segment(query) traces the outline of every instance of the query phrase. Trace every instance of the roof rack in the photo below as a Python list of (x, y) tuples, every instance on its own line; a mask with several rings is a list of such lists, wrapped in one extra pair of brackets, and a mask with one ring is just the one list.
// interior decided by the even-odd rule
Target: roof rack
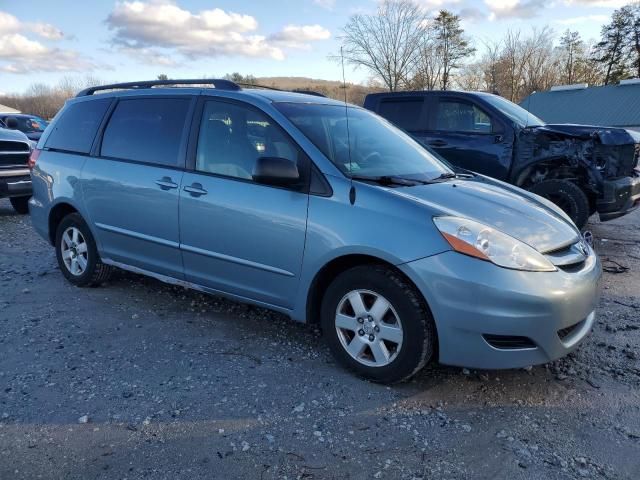
[(302, 89), (293, 89), (292, 92), (310, 95), (315, 96), (322, 97), (326, 98), (326, 95), (322, 94), (322, 93), (310, 90)]
[(326, 97), (326, 95), (315, 91), (304, 89), (297, 89), (287, 90), (269, 86), (257, 84), (247, 83), (238, 83), (239, 86), (251, 88), (260, 88), (268, 90), (284, 92), (291, 92), (304, 94), (316, 96), (321, 97)]
[(109, 90), (132, 89), (144, 89), (159, 86), (192, 85), (213, 85), (216, 89), (236, 91), (242, 89), (239, 85), (229, 80), (221, 79), (177, 79), (173, 80), (158, 80), (135, 82), (120, 83), (87, 88), (79, 92), (75, 97), (80, 97), (92, 95), (99, 91)]

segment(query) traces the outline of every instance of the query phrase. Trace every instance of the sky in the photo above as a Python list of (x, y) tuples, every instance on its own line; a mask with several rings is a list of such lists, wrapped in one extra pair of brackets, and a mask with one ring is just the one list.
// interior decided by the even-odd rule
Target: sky
[[(218, 76), (234, 72), (259, 76), (300, 76), (331, 80), (341, 80), (340, 66), (329, 57), (339, 52), (341, 29), (352, 15), (376, 12), (377, 0), (57, 0), (0, 0), (0, 94), (22, 92), (33, 83), (57, 84), (64, 77), (92, 77), (111, 82), (152, 79), (162, 72), (172, 78), (194, 78)], [(508, 29), (527, 31), (549, 25), (558, 35), (568, 28), (579, 31), (584, 40), (598, 39), (602, 24), (607, 22), (613, 10), (629, 2), (623, 0), (414, 0), (431, 13), (443, 7), (460, 15), (466, 32), (481, 53), (482, 42), (499, 40)], [(346, 69), (347, 82), (364, 83), (370, 74), (362, 69)]]

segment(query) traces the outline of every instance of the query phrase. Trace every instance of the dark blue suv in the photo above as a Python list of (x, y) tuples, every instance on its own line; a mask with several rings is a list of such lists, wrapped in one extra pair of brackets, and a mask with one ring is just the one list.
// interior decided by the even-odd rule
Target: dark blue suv
[(581, 229), (591, 215), (598, 212), (601, 220), (609, 220), (628, 213), (640, 205), (640, 133), (618, 128), (560, 124), (554, 125), (547, 124), (521, 107), (497, 95), (478, 92), (436, 91), (414, 91), (371, 94), (366, 97), (364, 107), (384, 117), (407, 132), (431, 151), (436, 153), (455, 166), (490, 176), (531, 191), (550, 200), (562, 208)]

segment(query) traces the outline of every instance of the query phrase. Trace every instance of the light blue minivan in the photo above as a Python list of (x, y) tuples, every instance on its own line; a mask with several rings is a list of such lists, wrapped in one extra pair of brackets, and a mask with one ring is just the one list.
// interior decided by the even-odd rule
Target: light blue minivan
[(406, 380), (434, 358), (445, 364), (479, 368), (512, 368), (547, 362), (573, 351), (593, 327), (601, 270), (600, 261), (567, 216), (550, 202), (505, 183), (448, 166), (401, 131), (371, 112), (317, 95), (242, 87), (225, 80), (173, 80), (110, 85), (87, 89), (68, 102), (45, 131), (31, 157), (33, 196), (29, 206), (35, 229), (55, 247), (62, 274), (76, 286), (95, 286), (105, 281), (114, 267), (276, 310), (296, 320), (320, 324), (333, 353), (341, 363), (365, 378), (386, 383)]

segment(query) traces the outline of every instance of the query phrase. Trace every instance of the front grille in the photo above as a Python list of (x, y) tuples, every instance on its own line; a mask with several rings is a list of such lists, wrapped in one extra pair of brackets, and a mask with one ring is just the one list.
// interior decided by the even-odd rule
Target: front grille
[(18, 153), (2, 154), (0, 151), (0, 168), (4, 167), (19, 166), (27, 166), (30, 154), (28, 153)]
[(4, 141), (0, 140), (0, 156), (4, 152), (23, 152), (30, 153), (30, 148), (28, 144), (24, 142), (8, 141)]
[(550, 262), (555, 266), (569, 272), (576, 271), (581, 269), (589, 255), (589, 251), (584, 241), (582, 240), (571, 245), (552, 251), (546, 252), (545, 255)]
[(527, 349), (536, 348), (535, 343), (530, 338), (522, 336), (494, 335), (490, 334), (483, 334), (483, 337), (488, 344), (497, 349), (509, 350), (518, 349)]

